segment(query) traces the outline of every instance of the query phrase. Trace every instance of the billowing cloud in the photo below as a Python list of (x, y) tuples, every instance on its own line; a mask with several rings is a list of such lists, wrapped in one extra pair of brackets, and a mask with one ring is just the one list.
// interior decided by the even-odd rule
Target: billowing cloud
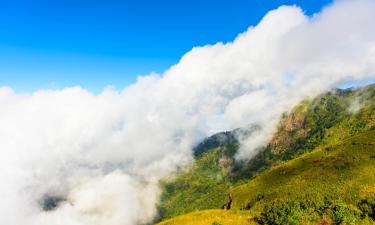
[(347, 1), (341, 0), (327, 7), (320, 13), (310, 17), (305, 16), (300, 8), (293, 6), (283, 6), (268, 13), (257, 26), (251, 27), (232, 42), (196, 47), (182, 57), (179, 63), (160, 75), (156, 74), (140, 77), (137, 82), (121, 91), (106, 89), (98, 96), (78, 87), (55, 90), (41, 90), (31, 94), (16, 93), (8, 87), (0, 88), (0, 173), (2, 198), (0, 202), (1, 224), (39, 225), (134, 225), (151, 221), (156, 214), (155, 205), (158, 200), (158, 180), (191, 160), (191, 147), (204, 137), (215, 132), (255, 124), (262, 128), (244, 141), (238, 156), (244, 158), (253, 156), (257, 148), (267, 141), (280, 114), (304, 98), (313, 96), (346, 81), (375, 78), (375, 30), (372, 25), (375, 20), (375, 2), (370, 0)]

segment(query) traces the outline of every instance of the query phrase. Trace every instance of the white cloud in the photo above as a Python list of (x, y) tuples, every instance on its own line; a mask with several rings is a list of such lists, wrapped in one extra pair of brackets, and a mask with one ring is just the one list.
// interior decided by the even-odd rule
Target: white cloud
[[(155, 204), (158, 198), (157, 181), (166, 174), (191, 160), (191, 147), (202, 138), (217, 130), (231, 129), (249, 124), (260, 124), (262, 129), (244, 142), (238, 157), (252, 157), (256, 149), (268, 139), (280, 114), (304, 98), (315, 95), (345, 81), (375, 78), (375, 30), (372, 25), (375, 20), (375, 2), (369, 0), (347, 1), (343, 0), (335, 3), (311, 18), (305, 16), (299, 8), (284, 6), (269, 12), (258, 25), (241, 34), (232, 43), (221, 43), (195, 48), (182, 57), (180, 62), (161, 75), (153, 74), (139, 78), (137, 82), (122, 91), (107, 89), (97, 96), (77, 86), (60, 90), (43, 90), (30, 94), (19, 94), (6, 87), (0, 89), (0, 172), (2, 200), (0, 204), (1, 215), (0, 224), (99, 225), (135, 224), (150, 221), (155, 214)], [(40, 208), (39, 203), (46, 194), (60, 196), (66, 199), (53, 211), (44, 212)]]

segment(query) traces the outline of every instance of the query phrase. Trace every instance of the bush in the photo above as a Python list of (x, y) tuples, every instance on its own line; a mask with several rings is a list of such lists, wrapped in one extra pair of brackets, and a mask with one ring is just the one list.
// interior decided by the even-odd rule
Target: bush
[(373, 219), (375, 219), (375, 196), (371, 197), (369, 197), (362, 200), (360, 202), (358, 205), (358, 209), (359, 208), (361, 212), (363, 217), (369, 217)]
[(263, 211), (260, 216), (259, 221), (260, 224), (275, 225), (295, 225), (300, 224), (300, 222), (302, 215), (302, 210), (299, 204), (290, 201), (288, 202), (273, 202), (265, 206)]
[(336, 203), (332, 210), (332, 218), (335, 223), (335, 224), (339, 225), (341, 224), (352, 225), (356, 224), (358, 220), (358, 216), (359, 212), (355, 209), (351, 207), (340, 201), (341, 202)]

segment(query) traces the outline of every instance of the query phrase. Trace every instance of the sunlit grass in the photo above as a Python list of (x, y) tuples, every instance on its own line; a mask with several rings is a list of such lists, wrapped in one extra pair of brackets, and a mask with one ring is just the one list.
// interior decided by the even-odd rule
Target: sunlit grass
[(191, 213), (184, 215), (178, 216), (160, 223), (157, 225), (247, 225), (258, 224), (254, 220), (249, 211), (229, 210), (205, 210)]
[(359, 199), (375, 194), (375, 131), (370, 131), (362, 134), (345, 140), (335, 145), (318, 148), (314, 151), (270, 169), (249, 182), (249, 183), (235, 187), (231, 191), (234, 199), (233, 204), (233, 208), (251, 208), (256, 211), (260, 209), (266, 202), (277, 200), (285, 201), (289, 200), (304, 201), (317, 201), (325, 199), (323, 198), (341, 199), (350, 204), (355, 205)]

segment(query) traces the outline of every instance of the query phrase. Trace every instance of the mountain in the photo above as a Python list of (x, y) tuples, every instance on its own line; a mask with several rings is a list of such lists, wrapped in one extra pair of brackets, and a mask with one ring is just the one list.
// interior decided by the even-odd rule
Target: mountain
[[(250, 127), (219, 133), (206, 139), (194, 149), (196, 162), (176, 175), (162, 181), (162, 194), (159, 207), (161, 224), (321, 224), (373, 224), (375, 216), (375, 177), (373, 173), (375, 166), (375, 84), (358, 89), (335, 90), (312, 99), (303, 101), (281, 117), (277, 130), (267, 145), (263, 147), (255, 157), (248, 161), (237, 161), (233, 158), (239, 147), (239, 133), (252, 132), (257, 127)], [(229, 210), (219, 210), (225, 205)]]

